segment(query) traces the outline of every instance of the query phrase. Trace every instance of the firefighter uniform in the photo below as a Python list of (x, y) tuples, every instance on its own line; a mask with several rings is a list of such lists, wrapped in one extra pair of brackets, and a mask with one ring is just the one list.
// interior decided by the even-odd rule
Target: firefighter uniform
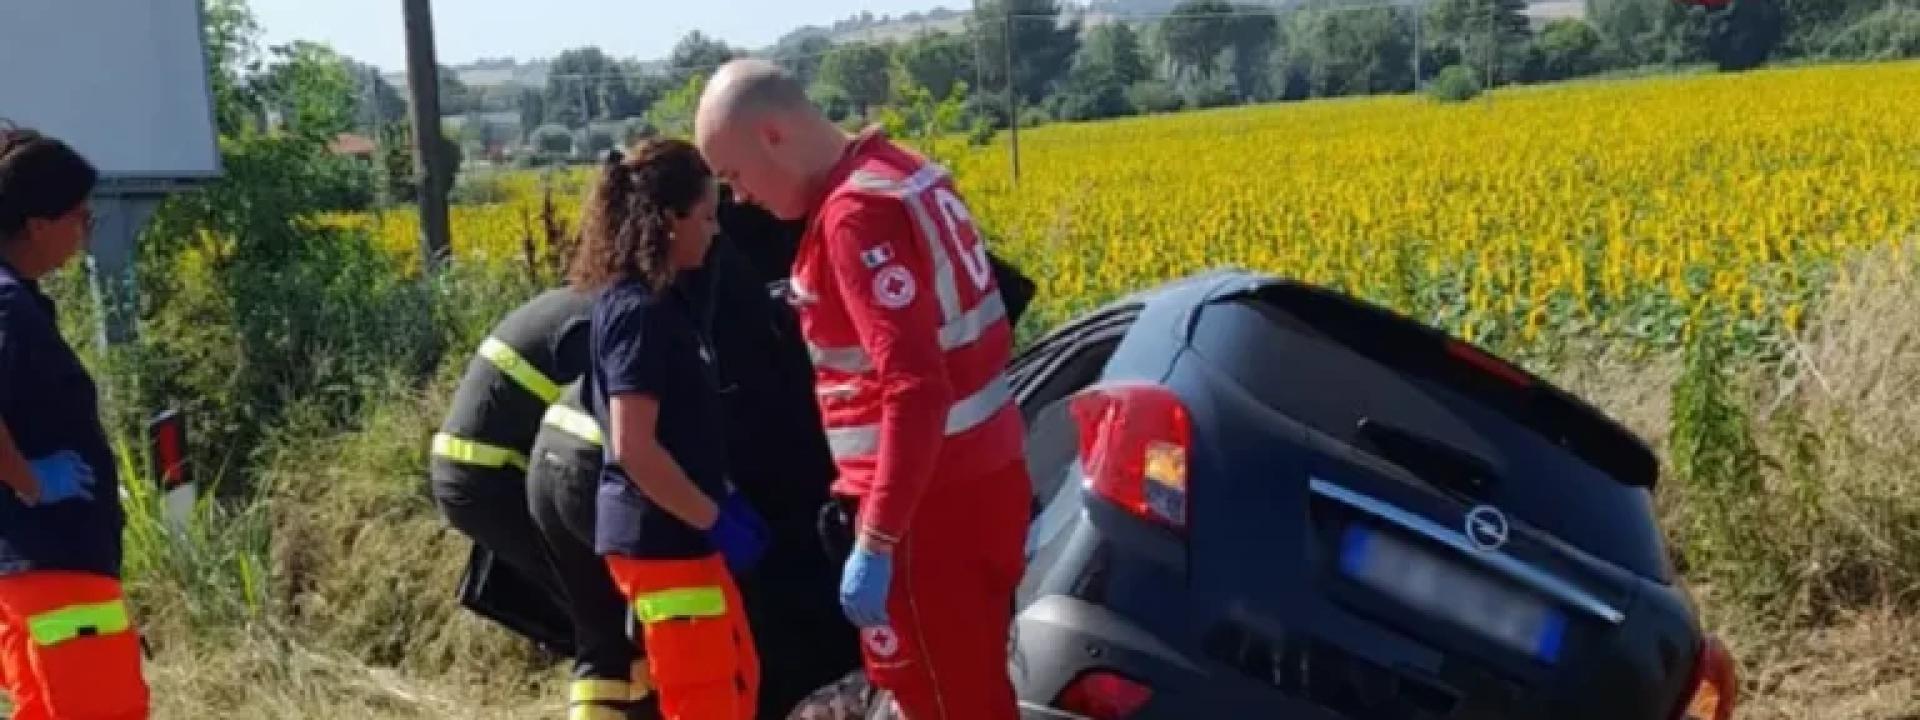
[[(603, 464), (597, 498), (595, 547), (606, 559), (613, 578), (641, 624), (648, 664), (665, 717), (724, 720), (753, 718), (758, 691), (759, 667), (743, 601), (725, 560), (705, 533), (648, 500), (617, 462)], [(609, 428), (610, 398), (623, 394), (646, 394), (658, 401), (657, 439), (691, 481), (718, 505), (728, 494), (719, 380), (697, 310), (680, 285), (653, 293), (638, 279), (628, 279), (600, 293), (592, 313), (592, 368), (585, 379), (585, 395), (598, 427)]]
[(593, 298), (567, 287), (546, 291), (507, 315), (482, 343), (455, 392), (448, 415), (432, 440), (431, 481), (434, 497), (451, 524), (505, 562), (506, 566), (558, 598), (560, 584), (528, 509), (525, 482), (529, 467), (528, 454), (547, 408), (559, 398), (562, 388), (585, 372), (588, 360), (587, 318)]
[(593, 545), (598, 481), (603, 462), (604, 434), (582, 401), (579, 381), (565, 388), (558, 402), (548, 408), (530, 454), (530, 468), (527, 485), (529, 509), (553, 559), (574, 633), (575, 665), (569, 696), (569, 720), (652, 720), (661, 717), (646, 665), (629, 633), (627, 604)]
[(1033, 498), (1024, 463), (1024, 426), (1005, 374), (1014, 336), (984, 241), (944, 170), (870, 130), (859, 135), (825, 184), (795, 260), (792, 293), (816, 370), (816, 391), (830, 448), (839, 470), (834, 492), (856, 500), (859, 531), (894, 543), (886, 624), (862, 629), (865, 662), (873, 682), (891, 691), (907, 716), (922, 720), (1013, 720), (1017, 715), (1006, 655), (1014, 591), (1019, 579)]
[(148, 717), (149, 692), (143, 678), (140, 641), (120, 584), (123, 516), (116, 461), (99, 418), (97, 387), (56, 327), (54, 302), (34, 283), (0, 260), (0, 417), (22, 454), (30, 461), (63, 453), (75, 453), (92, 471), (91, 497), (27, 507), (13, 492), (0, 492), (0, 681), (14, 703), (14, 720), (46, 720), (70, 718), (134, 719)]

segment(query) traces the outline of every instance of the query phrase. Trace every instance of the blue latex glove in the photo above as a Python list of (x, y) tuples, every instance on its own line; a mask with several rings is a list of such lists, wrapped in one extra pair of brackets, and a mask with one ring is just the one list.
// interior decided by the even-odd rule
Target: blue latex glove
[(840, 599), (846, 615), (857, 627), (872, 627), (888, 625), (887, 602), (892, 573), (891, 556), (856, 546), (845, 564), (840, 589)]
[(720, 503), (718, 517), (709, 530), (710, 541), (725, 558), (731, 573), (737, 578), (752, 570), (762, 558), (771, 540), (771, 532), (763, 520), (742, 495), (735, 493)]
[(93, 470), (79, 455), (71, 451), (63, 451), (53, 455), (30, 461), (28, 466), (37, 480), (40, 493), (38, 504), (45, 505), (80, 499), (91, 501), (93, 497), (91, 490), (95, 481)]

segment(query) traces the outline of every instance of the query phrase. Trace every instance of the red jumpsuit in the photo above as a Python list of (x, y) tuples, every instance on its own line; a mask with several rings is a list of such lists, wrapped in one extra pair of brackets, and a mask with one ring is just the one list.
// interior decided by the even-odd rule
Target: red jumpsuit
[(902, 710), (913, 720), (1014, 720), (1018, 715), (1007, 666), (1013, 593), (1022, 573), (1024, 541), (1030, 519), (1031, 491), (1024, 460), (1024, 425), (1005, 377), (1013, 337), (982, 237), (944, 170), (870, 130), (857, 139), (832, 175), (813, 213), (794, 264), (792, 295), (815, 366), (817, 398), (840, 474), (834, 492), (857, 499), (860, 530), (896, 542), (888, 607), (891, 626), (862, 630), (866, 667), (874, 683), (893, 691)]

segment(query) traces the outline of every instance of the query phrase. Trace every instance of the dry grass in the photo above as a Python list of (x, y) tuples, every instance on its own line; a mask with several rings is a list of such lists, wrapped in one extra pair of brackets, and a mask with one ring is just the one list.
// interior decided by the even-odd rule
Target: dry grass
[[(268, 598), (247, 628), (207, 633), (160, 613), (148, 627), (158, 649), (150, 668), (157, 718), (557, 718), (564, 710), (564, 664), (458, 606), (455, 591), (469, 545), (465, 538), (447, 527), (426, 492), (425, 438), (437, 426), (451, 390), (451, 374), (420, 388), (394, 382), (357, 432), (319, 440), (289, 438), (269, 464), (266, 510), (272, 518), (273, 539), (262, 551), (271, 570)], [(182, 595), (157, 588), (135, 595), (151, 603), (173, 603)]]
[(276, 632), (212, 638), (192, 646), (166, 649), (149, 667), (148, 676), (154, 695), (154, 718), (375, 718), (399, 720), (514, 719), (559, 716), (559, 694), (488, 692), (484, 683), (455, 675), (421, 676), (367, 663), (341, 653), (325, 652), (275, 639)]
[[(1766, 540), (1750, 549), (1751, 564), (1689, 567), (1688, 580), (1702, 599), (1708, 625), (1725, 637), (1742, 661), (1742, 718), (1920, 719), (1920, 601), (1920, 408), (1920, 303), (1920, 267), (1884, 254), (1861, 262), (1833, 288), (1782, 368), (1739, 372), (1763, 460), (1763, 481), (1755, 497), (1707, 500), (1727, 503)], [(1598, 351), (1558, 371), (1556, 379), (1617, 417), (1664, 451), (1671, 425), (1671, 389), (1682, 373), (1677, 360), (1626, 361)], [(1660, 492), (1660, 507), (1683, 561), (1700, 500), (1670, 476)], [(1779, 595), (1741, 596), (1721, 589), (1752, 583), (1757, 572), (1779, 575), (1765, 579)]]

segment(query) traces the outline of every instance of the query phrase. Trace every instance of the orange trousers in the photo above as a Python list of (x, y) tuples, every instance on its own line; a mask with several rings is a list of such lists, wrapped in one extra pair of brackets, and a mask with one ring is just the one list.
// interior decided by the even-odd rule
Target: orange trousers
[(665, 720), (754, 720), (759, 684), (759, 663), (742, 599), (721, 555), (686, 560), (641, 559), (614, 554), (606, 557), (614, 582), (631, 605), (643, 628), (647, 661)]
[(0, 577), (0, 678), (14, 705), (13, 720), (145, 720), (149, 711), (149, 692), (142, 674), (142, 648), (117, 579), (85, 573), (37, 571)]

